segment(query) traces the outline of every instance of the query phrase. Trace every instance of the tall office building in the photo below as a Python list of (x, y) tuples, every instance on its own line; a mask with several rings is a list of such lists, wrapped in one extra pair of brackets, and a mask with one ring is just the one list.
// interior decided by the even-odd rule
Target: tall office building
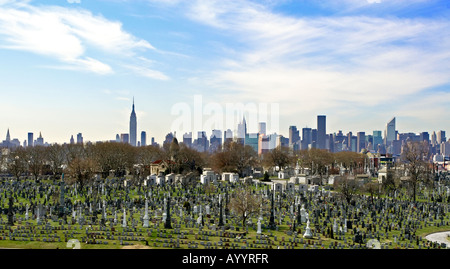
[(437, 141), (437, 137), (435, 132), (434, 130), (431, 136), (431, 143), (433, 146), (436, 145)]
[(129, 143), (129, 134), (123, 133), (125, 134), (121, 134), (121, 142), (124, 143)]
[(318, 148), (317, 144), (318, 134), (317, 129), (312, 129), (311, 132), (311, 148)]
[(212, 133), (210, 137), (210, 147), (209, 145), (210, 152), (215, 152), (220, 149), (220, 148), (222, 144), (222, 132), (219, 130), (214, 129), (213, 131), (212, 129)]
[(244, 143), (247, 132), (246, 121), (244, 116), (242, 122), (238, 124), (237, 133), (237, 138), (239, 142), (243, 144)]
[(146, 133), (147, 132), (143, 131), (141, 133), (141, 141), (140, 146), (145, 147), (147, 145), (146, 140)]
[(384, 143), (387, 147), (388, 146), (395, 140), (396, 140), (396, 132), (395, 128), (396, 128), (395, 118), (394, 116), (386, 125)]
[(378, 147), (378, 145), (383, 144), (382, 134), (381, 134), (382, 132), (378, 130), (374, 131), (373, 132), (373, 148), (376, 150)]
[(259, 129), (258, 127), (258, 133), (261, 134), (266, 134), (266, 123), (264, 122), (260, 122), (258, 125)]
[(6, 138), (6, 142), (9, 143), (11, 141), (9, 128), (8, 127)]
[(233, 133), (230, 129), (226, 129), (228, 130), (224, 131), (224, 143), (231, 142), (233, 139)]
[(359, 154), (361, 151), (361, 150), (365, 148), (365, 144), (366, 140), (365, 142), (365, 132), (357, 132), (357, 148), (356, 150)]
[(33, 145), (34, 141), (34, 137), (33, 139), (34, 134), (31, 132), (28, 133), (28, 137), (27, 146), (29, 147), (33, 147), (34, 143)]
[(420, 135), (420, 141), (425, 141), (429, 142), (429, 133), (427, 132), (421, 132)]
[(312, 142), (312, 132), (311, 128), (310, 128), (304, 127), (306, 128), (302, 128), (302, 136), (301, 149), (308, 149), (308, 147)]
[(40, 134), (38, 138), (37, 139), (36, 138), (35, 145), (42, 146), (44, 145), (44, 140), (42, 136), (41, 131)]
[(83, 144), (83, 140), (82, 133), (78, 133), (77, 136), (77, 144)]
[(440, 131), (437, 132), (437, 143), (440, 144), (444, 142), (446, 142), (445, 131), (440, 130)]
[(75, 144), (74, 138), (73, 135), (71, 135), (70, 142), (71, 145)]
[(300, 140), (299, 131), (298, 131), (296, 126), (290, 126), (289, 129), (289, 144), (290, 146), (295, 144), (296, 143)]
[(192, 144), (192, 132), (188, 132), (190, 133), (185, 133), (183, 136), (183, 144), (184, 144), (189, 148), (191, 148)]
[(129, 130), (130, 130), (129, 134), (130, 138), (130, 143), (132, 146), (136, 146), (137, 136), (137, 121), (135, 111), (134, 99), (133, 97), (132, 113), (131, 111), (130, 120), (130, 126)]
[(317, 117), (317, 147), (320, 149), (326, 149), (326, 116), (324, 115), (320, 115), (318, 116)]
[(270, 141), (270, 137), (271, 136), (260, 133), (258, 137), (258, 148), (257, 146), (258, 151), (257, 151), (259, 155), (264, 154), (270, 150), (270, 144), (269, 146)]

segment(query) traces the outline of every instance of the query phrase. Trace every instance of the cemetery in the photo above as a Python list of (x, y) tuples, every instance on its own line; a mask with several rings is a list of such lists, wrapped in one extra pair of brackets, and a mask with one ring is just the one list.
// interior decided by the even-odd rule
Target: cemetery
[[(67, 249), (69, 242), (79, 242), (80, 249), (109, 249), (132, 248), (165, 249), (365, 249), (369, 248), (392, 249), (447, 249), (449, 244), (427, 241), (426, 235), (450, 230), (450, 194), (448, 186), (440, 183), (431, 188), (419, 185), (416, 202), (412, 201), (406, 192), (401, 189), (392, 194), (385, 194), (372, 197), (362, 192), (355, 195), (349, 203), (342, 199), (339, 192), (325, 185), (306, 184), (288, 178), (265, 182), (251, 178), (231, 180), (221, 180), (230, 174), (211, 181), (206, 174), (201, 178), (189, 184), (176, 183), (174, 174), (166, 178), (171, 183), (159, 184), (155, 181), (144, 185), (135, 185), (124, 178), (109, 177), (105, 179), (98, 178), (82, 187), (65, 183), (64, 179), (15, 179), (6, 177), (0, 178), (0, 248), (49, 249)], [(239, 201), (243, 194), (246, 198)]]

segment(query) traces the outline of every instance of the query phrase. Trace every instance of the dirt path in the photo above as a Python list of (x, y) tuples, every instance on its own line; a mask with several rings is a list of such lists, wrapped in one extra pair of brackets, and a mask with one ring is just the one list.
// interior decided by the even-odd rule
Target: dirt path
[(432, 242), (445, 243), (447, 246), (447, 248), (450, 248), (450, 240), (449, 242), (450, 231), (445, 231), (447, 232), (442, 232), (434, 233), (430, 234), (425, 237), (426, 239)]

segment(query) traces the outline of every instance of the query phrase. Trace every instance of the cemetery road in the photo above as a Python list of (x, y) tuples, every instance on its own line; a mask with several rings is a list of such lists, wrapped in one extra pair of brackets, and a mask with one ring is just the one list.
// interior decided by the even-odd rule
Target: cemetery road
[(426, 239), (432, 242), (445, 243), (447, 246), (447, 248), (450, 248), (450, 240), (449, 242), (450, 231), (445, 231), (447, 232), (442, 232), (434, 233), (430, 234), (425, 237)]

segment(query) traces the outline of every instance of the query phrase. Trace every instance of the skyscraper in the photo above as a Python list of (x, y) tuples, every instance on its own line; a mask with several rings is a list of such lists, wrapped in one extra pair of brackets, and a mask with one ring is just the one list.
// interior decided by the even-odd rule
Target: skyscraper
[(141, 141), (140, 146), (145, 147), (146, 145), (146, 133), (147, 132), (143, 131), (141, 133)]
[(44, 140), (42, 136), (41, 131), (40, 134), (35, 143), (35, 145), (43, 146), (44, 144)]
[(429, 133), (427, 132), (421, 132), (420, 135), (420, 141), (425, 141), (429, 142)]
[(78, 133), (77, 136), (77, 144), (83, 144), (83, 140), (82, 133)]
[(296, 126), (290, 126), (289, 129), (289, 145), (292, 145), (296, 143), (300, 140), (299, 131), (298, 131)]
[(231, 142), (233, 139), (233, 133), (230, 129), (226, 129), (228, 130), (224, 131), (224, 141), (222, 142), (226, 143)]
[(192, 144), (192, 132), (188, 132), (190, 133), (185, 133), (183, 136), (183, 143), (189, 148), (191, 148)]
[(445, 131), (441, 130), (437, 132), (437, 143), (440, 144), (444, 142), (446, 142)]
[(266, 123), (264, 122), (260, 122), (258, 125), (259, 129), (258, 127), (259, 130), (258, 131), (259, 134), (266, 134)]
[(11, 138), (10, 140), (10, 132), (8, 127), (6, 138), (6, 141), (7, 143), (10, 142)]
[(135, 111), (134, 99), (133, 97), (132, 113), (131, 111), (130, 120), (130, 130), (129, 134), (130, 138), (130, 143), (132, 146), (136, 146), (137, 136), (137, 121)]
[(302, 136), (301, 149), (308, 149), (308, 144), (309, 146), (312, 142), (312, 132), (311, 128), (304, 127), (306, 128), (302, 128)]
[(389, 146), (395, 139), (396, 141), (395, 121), (395, 117), (394, 117), (387, 123), (385, 131), (385, 141), (384, 141), (386, 146)]
[(74, 138), (73, 135), (71, 135), (70, 142), (71, 146), (72, 145), (76, 142), (74, 142)]
[(27, 146), (29, 147), (33, 147), (34, 143), (34, 137), (33, 139), (34, 134), (31, 132), (28, 133), (28, 137)]
[(124, 133), (122, 134), (121, 135), (121, 142), (124, 143), (129, 143), (129, 134), (125, 133)]
[(373, 148), (376, 149), (377, 149), (378, 145), (382, 144), (383, 143), (381, 132), (382, 131), (376, 130), (374, 131), (373, 132)]
[(318, 115), (317, 118), (317, 147), (320, 149), (326, 149), (326, 116), (324, 115)]
[(365, 148), (365, 132), (357, 132), (357, 148), (356, 150), (359, 154), (361, 151), (361, 150)]
[(237, 134), (237, 138), (239, 142), (243, 144), (244, 143), (247, 132), (246, 121), (244, 116), (242, 122), (238, 124)]

